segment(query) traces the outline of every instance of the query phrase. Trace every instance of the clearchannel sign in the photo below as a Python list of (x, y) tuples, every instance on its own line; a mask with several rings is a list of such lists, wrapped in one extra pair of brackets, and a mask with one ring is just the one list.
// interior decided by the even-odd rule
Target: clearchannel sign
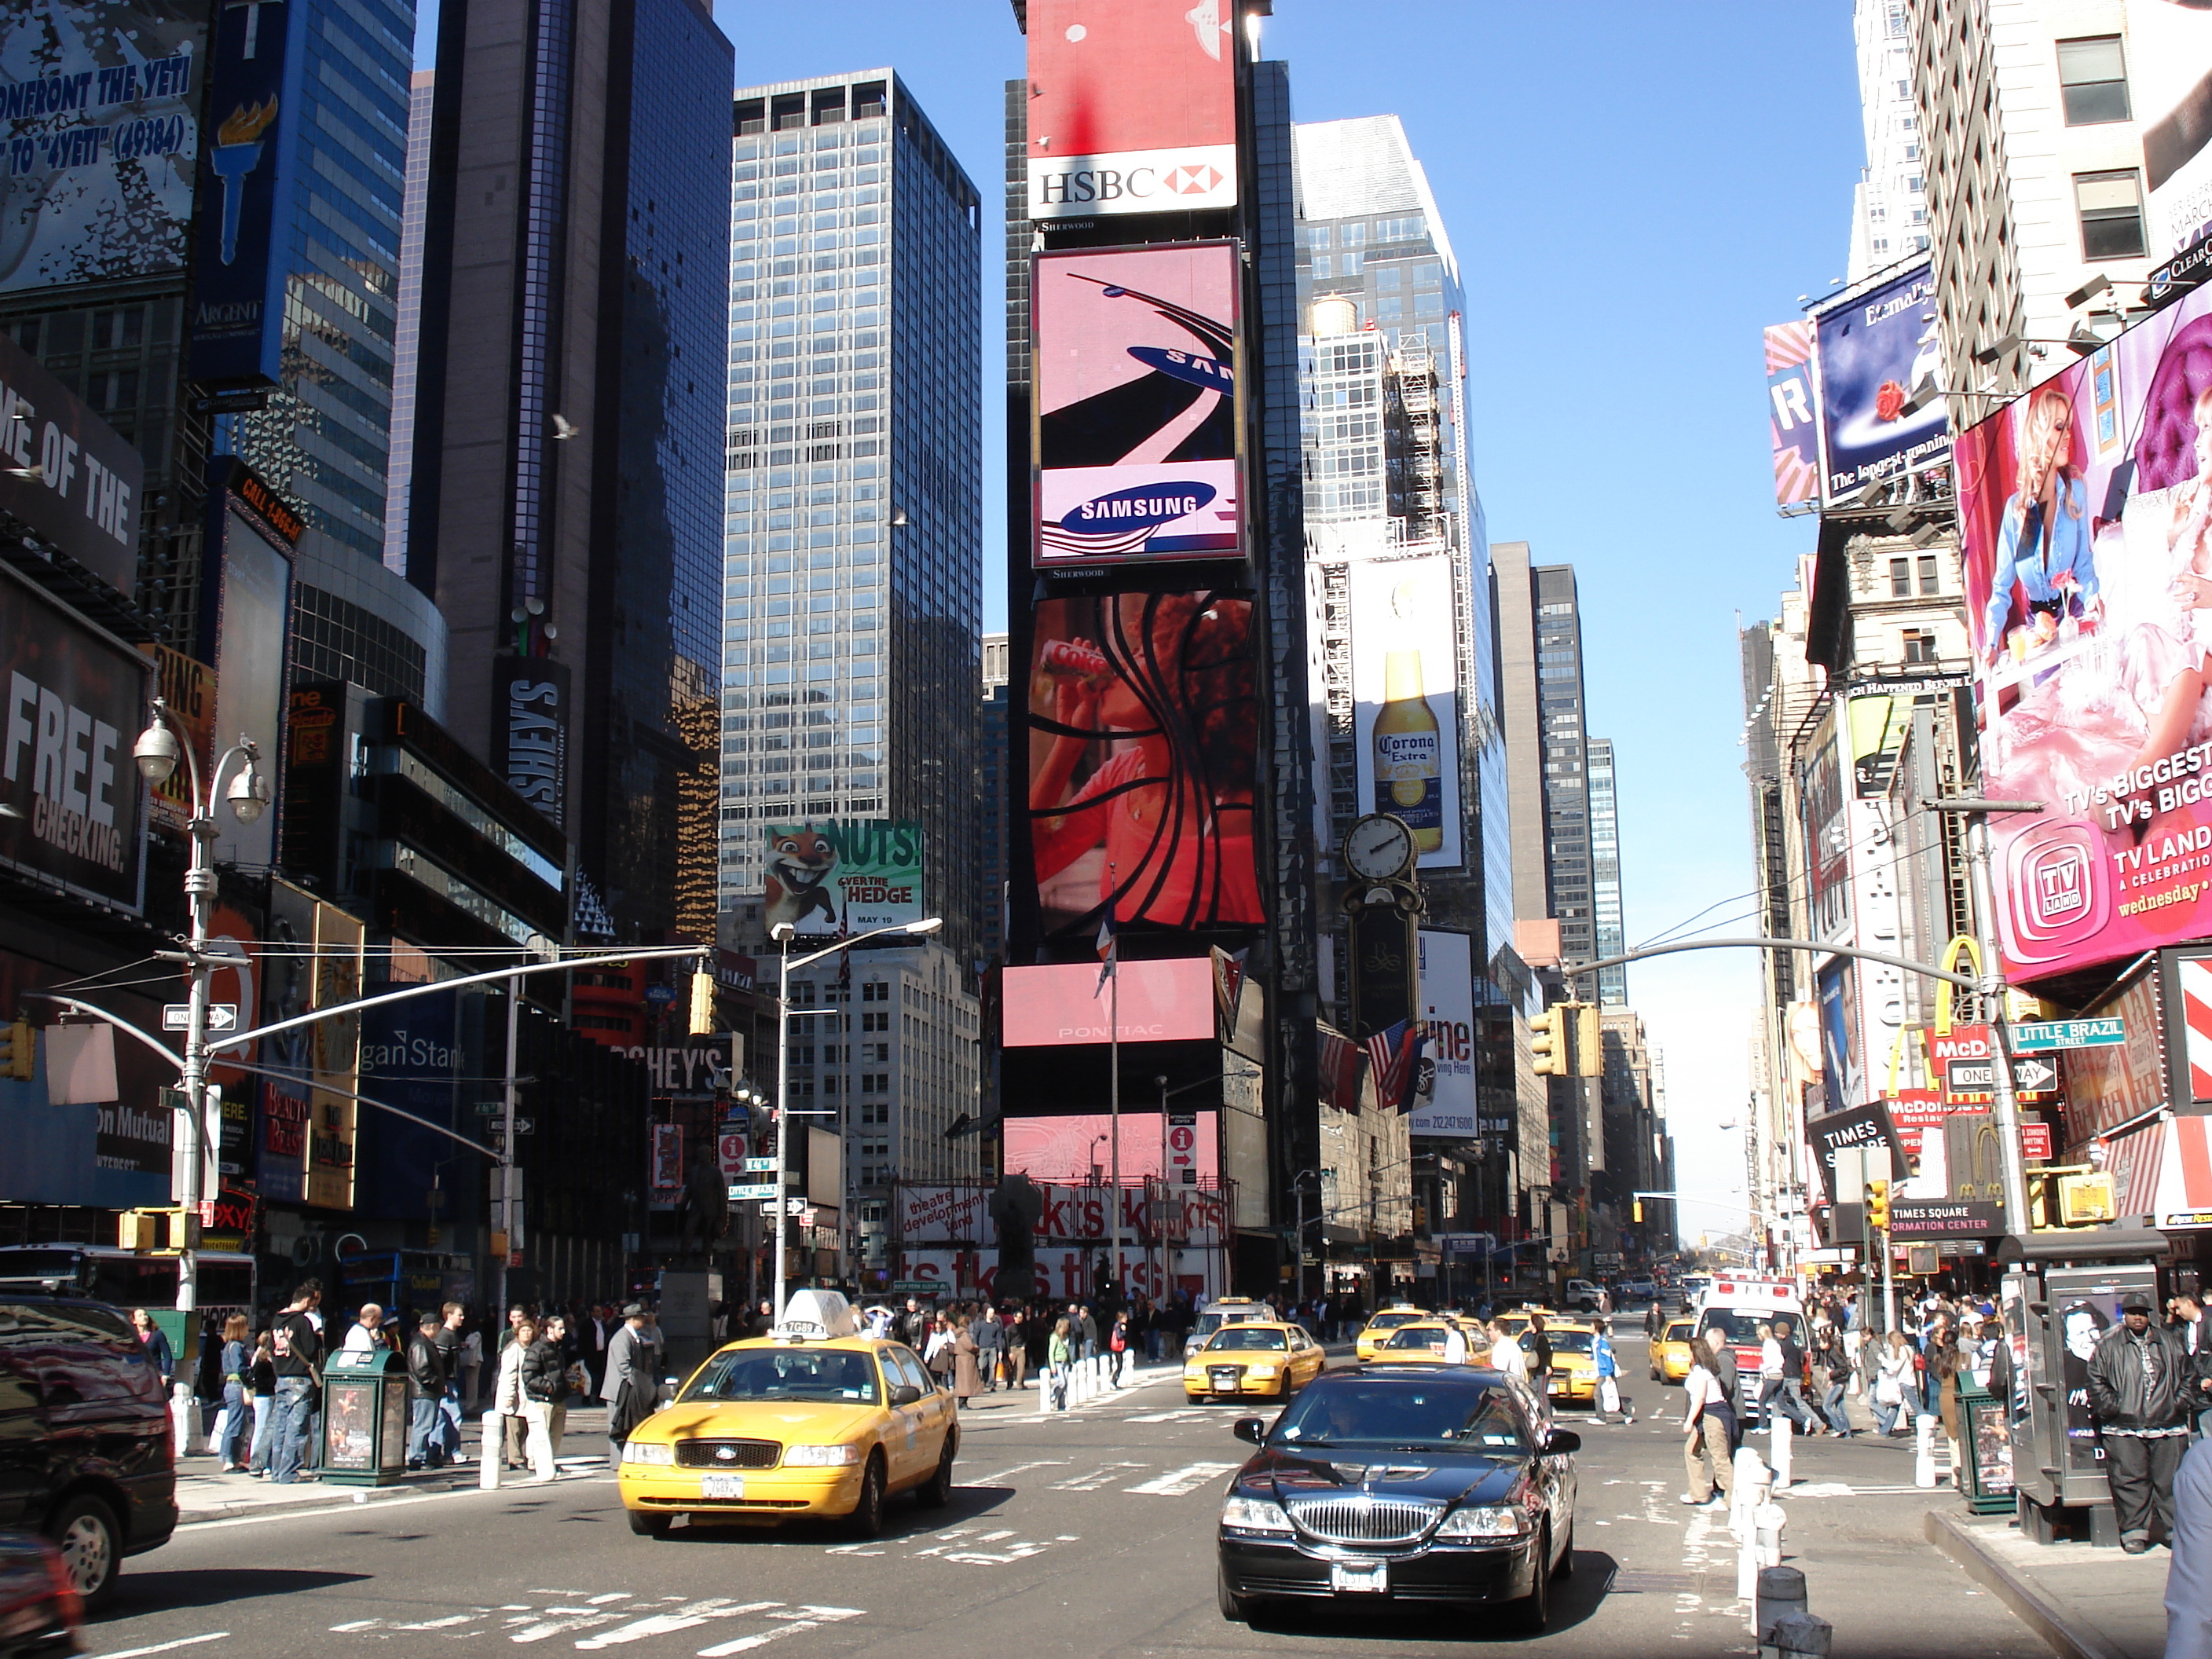
[(1231, 208), (1237, 201), (1235, 105), (1235, 32), (1233, 7), (1214, 0), (1030, 0), (1027, 10), (1029, 217), (1038, 220)]
[(1032, 560), (1037, 568), (1097, 568), (1134, 562), (1238, 556), (1242, 544), (1237, 391), (1237, 250), (1235, 242), (1218, 241), (1138, 249), (1038, 253), (1032, 276), (1036, 532)]

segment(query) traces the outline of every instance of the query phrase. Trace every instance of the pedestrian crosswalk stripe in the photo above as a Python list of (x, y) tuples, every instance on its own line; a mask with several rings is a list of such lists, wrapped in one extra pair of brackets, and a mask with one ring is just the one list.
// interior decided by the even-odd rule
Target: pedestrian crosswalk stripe
[(1201, 1462), (1188, 1465), (1153, 1480), (1123, 1489), (1131, 1493), (1173, 1497), (1186, 1495), (1198, 1487), (1238, 1466), (1232, 1463)]

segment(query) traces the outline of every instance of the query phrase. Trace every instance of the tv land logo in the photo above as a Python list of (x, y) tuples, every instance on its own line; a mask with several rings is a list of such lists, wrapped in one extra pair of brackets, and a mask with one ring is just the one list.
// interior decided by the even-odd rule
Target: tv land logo
[(2100, 835), (2094, 827), (2079, 822), (2039, 826), (2016, 836), (2005, 854), (2008, 891), (2009, 953), (2022, 962), (2048, 961), (2063, 954), (2100, 932), (2113, 920), (2113, 902), (2103, 867)]
[(2087, 858), (2079, 848), (2063, 846), (2045, 850), (2030, 865), (2033, 884), (2032, 899), (2038, 923), (2047, 927), (2060, 927), (2076, 919), (2087, 907), (2091, 877)]

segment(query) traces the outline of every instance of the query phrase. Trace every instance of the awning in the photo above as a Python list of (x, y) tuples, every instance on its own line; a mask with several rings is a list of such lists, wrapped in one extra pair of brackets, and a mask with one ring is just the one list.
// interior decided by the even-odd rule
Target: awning
[(2212, 1227), (2212, 1119), (2199, 1115), (2175, 1116), (2166, 1125), (2156, 1192), (2155, 1218), (2160, 1228)]

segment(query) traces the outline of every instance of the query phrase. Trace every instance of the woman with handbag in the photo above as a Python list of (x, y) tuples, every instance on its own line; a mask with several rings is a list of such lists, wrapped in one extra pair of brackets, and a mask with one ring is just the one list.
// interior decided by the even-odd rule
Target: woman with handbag
[(949, 1347), (952, 1358), (952, 1391), (958, 1401), (959, 1409), (966, 1409), (971, 1399), (982, 1391), (979, 1362), (979, 1347), (970, 1330), (969, 1318), (963, 1315), (955, 1318)]
[(557, 1474), (550, 1430), (550, 1413), (564, 1400), (568, 1388), (561, 1352), (533, 1321), (526, 1320), (518, 1328), (509, 1351), (517, 1354), (516, 1373), (520, 1389), (520, 1416), (525, 1419), (526, 1454), (535, 1483), (552, 1482)]
[(1891, 1331), (1885, 1347), (1879, 1349), (1872, 1404), (1878, 1423), (1878, 1431), (1886, 1437), (1911, 1432), (1902, 1425), (1917, 1357), (1903, 1332)]
[(251, 1452), (251, 1438), (248, 1431), (252, 1349), (249, 1346), (250, 1325), (245, 1314), (233, 1314), (224, 1322), (220, 1361), (222, 1407), (215, 1443), (220, 1473), (246, 1473)]
[(1045, 1385), (1050, 1393), (1052, 1409), (1065, 1410), (1066, 1404), (1067, 1382), (1074, 1352), (1069, 1320), (1062, 1316), (1054, 1322), (1047, 1346), (1047, 1366)]
[[(520, 1466), (514, 1456), (516, 1436), (508, 1425), (520, 1425), (526, 1456), (528, 1430), (522, 1379), (522, 1364), (529, 1346), (538, 1336), (535, 1323), (526, 1316), (510, 1326), (507, 1340), (501, 1352), (499, 1368), (494, 1388), (494, 1405), (501, 1418), (501, 1451), (503, 1467), (511, 1470)], [(492, 1455), (492, 1448), (488, 1443), (484, 1449), (484, 1456)]]

